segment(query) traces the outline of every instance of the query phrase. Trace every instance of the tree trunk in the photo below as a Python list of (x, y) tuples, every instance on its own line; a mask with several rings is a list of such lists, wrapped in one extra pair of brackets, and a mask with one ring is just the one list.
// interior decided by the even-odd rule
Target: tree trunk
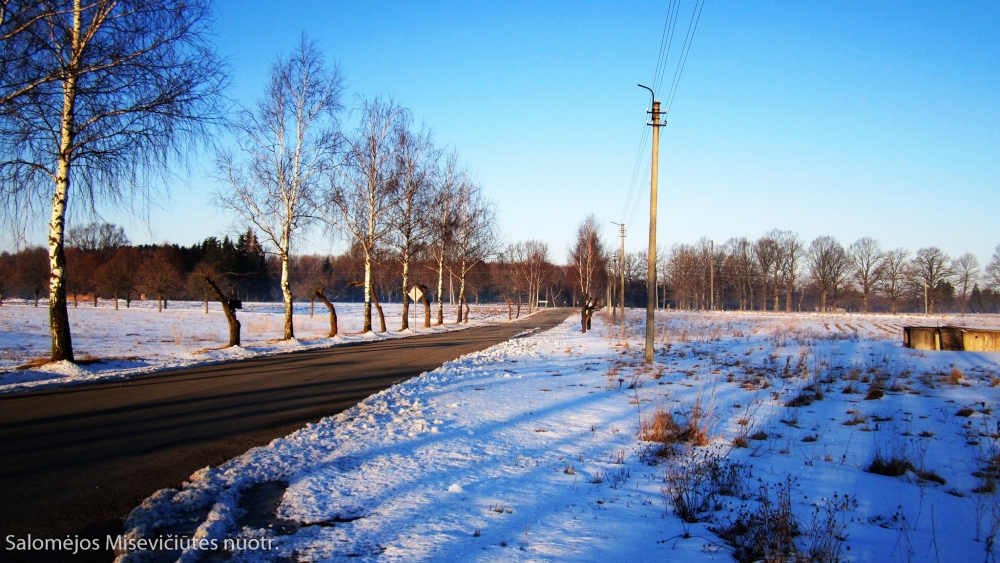
[(437, 318), (435, 324), (439, 326), (443, 324), (443, 260), (438, 261), (438, 274), (437, 297)]
[(114, 294), (113, 298), (114, 300), (114, 309), (115, 311), (119, 310), (119, 298), (117, 294)]
[(164, 301), (161, 295), (162, 294), (157, 294), (158, 312), (162, 313), (163, 307), (163, 301)]
[(513, 320), (513, 310), (512, 301), (509, 297), (505, 297), (505, 301), (508, 307), (508, 321)]
[(383, 310), (380, 305), (378, 300), (377, 293), (377, 289), (373, 283), (372, 288), (371, 294), (373, 302), (378, 314), (380, 323), (381, 333), (387, 332)]
[(461, 297), (461, 301), (460, 308), (463, 304), (465, 309), (465, 314), (463, 322), (467, 324), (470, 319), (470, 308), (463, 290), (463, 292)]
[(409, 253), (408, 249), (404, 249), (402, 260), (402, 310), (400, 331), (404, 331), (409, 328), (408, 323), (409, 306), (410, 300), (408, 293), (409, 289)]
[(424, 304), (424, 328), (431, 328), (431, 320), (430, 303), (427, 297), (428, 289), (426, 286), (419, 286), (423, 293), (421, 298)]
[(227, 320), (229, 331), (229, 342), (226, 347), (240, 346), (240, 338), (241, 324), (236, 317), (230, 302), (220, 290), (213, 280), (208, 275), (202, 275), (205, 282), (220, 303)]
[(373, 292), (372, 289), (372, 270), (370, 253), (366, 251), (365, 260), (364, 298), (363, 319), (363, 325), (361, 333), (367, 333), (372, 331), (371, 309)]
[(826, 313), (827, 311), (827, 292), (828, 291), (825, 290), (821, 291), (821, 312)]
[(293, 298), (290, 286), (290, 258), (287, 252), (281, 252), (281, 280), (280, 285), (283, 297), (284, 305), (284, 328), (282, 340), (290, 340), (294, 338), (293, 323)]
[(327, 337), (336, 337), (338, 334), (338, 323), (336, 311), (334, 306), (325, 296), (322, 287), (316, 290), (314, 295), (320, 299), (329, 310), (330, 314), (330, 331)]
[(460, 289), (458, 299), (458, 304), (457, 323), (463, 323), (463, 305), (465, 298), (465, 263), (463, 259), (462, 265), (462, 274), (460, 277)]
[[(71, 153), (74, 139), (75, 101), (77, 78), (75, 72), (69, 72), (62, 82), (63, 96), (63, 104), (60, 129), (60, 145), (51, 213), (48, 244), (50, 272), (49, 295), (49, 314), (52, 343), (50, 361), (74, 360), (71, 334), (66, 301), (66, 262), (64, 250), (65, 217), (70, 186)], [(81, 23), (81, 7), (77, 3), (74, 7), (72, 38), (72, 50), (74, 55), (79, 52)]]

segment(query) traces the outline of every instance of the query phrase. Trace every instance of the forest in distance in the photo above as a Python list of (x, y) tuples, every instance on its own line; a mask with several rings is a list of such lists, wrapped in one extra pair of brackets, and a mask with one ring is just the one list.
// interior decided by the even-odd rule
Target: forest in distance
[[(972, 253), (952, 258), (938, 248), (883, 250), (877, 240), (865, 237), (845, 246), (832, 237), (819, 237), (807, 245), (794, 232), (774, 230), (755, 240), (732, 238), (719, 245), (705, 238), (691, 244), (676, 244), (658, 251), (657, 302), (660, 308), (740, 310), (811, 311), (825, 310), (922, 313), (927, 312), (1000, 313), (1000, 248), (984, 267)], [(198, 300), (212, 299), (194, 274), (199, 264), (214, 263), (228, 292), (245, 301), (280, 301), (280, 265), (273, 254), (268, 254), (252, 228), (234, 238), (208, 237), (196, 245), (132, 245), (122, 228), (105, 222), (71, 228), (67, 237), (68, 293), (73, 306), (97, 304), (99, 299), (118, 301), (127, 307), (134, 298)], [(466, 276), (470, 301), (508, 303), (514, 318), (544, 301), (551, 305), (576, 305), (580, 303), (579, 261), (571, 248), (565, 266), (556, 263), (546, 242), (531, 240), (508, 244), (474, 266)], [(364, 254), (355, 246), (339, 256), (296, 255), (291, 258), (292, 291), (296, 301), (312, 301), (319, 287), (333, 300), (349, 302), (363, 301)], [(47, 289), (47, 255), (44, 248), (36, 247), (0, 255), (0, 296), (36, 302), (43, 299)], [(617, 306), (622, 274), (620, 253), (612, 242), (598, 236), (599, 269), (595, 272), (592, 292), (603, 304)], [(401, 259), (389, 247), (377, 249), (372, 264), (379, 300), (389, 303), (402, 301)], [(414, 255), (410, 276), (420, 286), (429, 287), (429, 301), (455, 304), (456, 280), (446, 264), (442, 295), (436, 291), (437, 263), (425, 252)], [(646, 300), (646, 252), (626, 252), (624, 259), (625, 302), (628, 307), (643, 307)]]

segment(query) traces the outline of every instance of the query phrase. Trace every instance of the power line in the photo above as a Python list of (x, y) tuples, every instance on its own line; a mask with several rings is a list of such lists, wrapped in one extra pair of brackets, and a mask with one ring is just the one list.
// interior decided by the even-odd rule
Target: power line
[[(644, 123), (621, 219), (622, 223), (632, 223), (643, 195), (647, 192), (651, 169), (651, 160), (645, 159), (650, 133)], [(669, 60), (680, 10), (680, 0), (671, 0), (668, 7), (660, 42), (653, 83), (658, 92), (662, 86), (666, 67)], [(669, 112), (686, 63), (704, 4), (704, 0), (696, 0), (691, 16), (667, 98), (665, 114)], [(645, 172), (641, 177), (643, 182), (639, 182), (644, 159), (646, 163)]]
[(704, 5), (704, 0), (701, 0), (700, 3), (696, 3), (695, 8), (692, 13), (692, 17), (681, 53), (667, 100), (667, 113), (672, 106), (672, 102), (685, 66), (686, 62), (700, 18), (701, 13)]

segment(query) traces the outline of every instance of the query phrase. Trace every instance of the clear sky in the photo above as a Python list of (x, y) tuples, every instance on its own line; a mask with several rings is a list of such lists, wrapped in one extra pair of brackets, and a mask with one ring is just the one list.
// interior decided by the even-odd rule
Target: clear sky
[[(708, 236), (719, 243), (732, 236), (756, 237), (773, 228), (796, 230), (806, 241), (827, 233), (846, 245), (860, 236), (874, 236), (887, 248), (938, 245), (953, 256), (970, 250), (986, 263), (1000, 238), (1000, 2), (748, 2), (707, 0), (661, 141), (658, 239), (664, 246)], [(578, 223), (592, 211), (607, 227), (607, 241), (617, 243), (615, 221), (628, 222), (628, 250), (644, 249), (648, 224), (648, 185), (643, 184), (635, 213), (625, 207), (650, 95), (635, 85), (653, 81), (668, 2), (447, 2), (263, 1), (219, 0), (217, 17), (218, 49), (232, 63), (232, 97), (249, 104), (262, 92), (269, 61), (292, 48), (303, 31), (340, 65), (349, 83), (347, 105), (356, 105), (356, 96), (391, 95), (432, 128), (439, 144), (454, 146), (497, 205), (507, 241), (537, 238), (548, 242), (555, 260), (562, 261)], [(230, 218), (209, 204), (214, 181), (197, 169), (189, 181), (175, 186), (164, 208), (150, 213), (150, 226), (107, 209), (103, 217), (123, 225), (133, 241), (192, 243), (233, 228)], [(682, 2), (661, 99), (665, 99), (695, 0)], [(315, 234), (299, 250), (321, 252), (336, 249), (324, 234)]]

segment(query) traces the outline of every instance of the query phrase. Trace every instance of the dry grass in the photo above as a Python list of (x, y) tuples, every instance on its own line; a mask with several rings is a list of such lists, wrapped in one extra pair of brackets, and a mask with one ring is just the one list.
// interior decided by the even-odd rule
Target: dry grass
[(960, 385), (965, 378), (963, 373), (959, 368), (953, 367), (950, 371), (946, 377), (945, 382), (950, 385), (955, 386)]
[(679, 424), (672, 414), (659, 406), (646, 420), (642, 421), (639, 434), (640, 440), (668, 445), (686, 443), (696, 446), (704, 446), (708, 444), (708, 435), (705, 422), (705, 414), (700, 407), (700, 403), (697, 399), (695, 405), (690, 412), (681, 417), (682, 421)]

